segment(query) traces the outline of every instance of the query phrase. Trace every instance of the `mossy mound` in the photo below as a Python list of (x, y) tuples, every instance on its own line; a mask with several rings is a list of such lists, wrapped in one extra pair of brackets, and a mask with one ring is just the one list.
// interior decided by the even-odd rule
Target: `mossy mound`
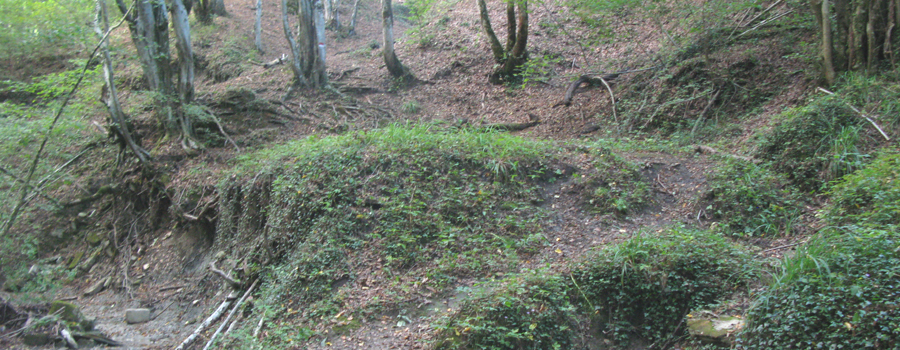
[[(275, 295), (288, 294), (294, 303), (325, 303), (306, 309), (309, 315), (334, 309), (335, 303), (340, 304), (341, 287), (349, 281), (366, 278), (368, 284), (392, 275), (403, 284), (403, 276), (430, 276), (428, 284), (439, 290), (454, 278), (493, 271), (505, 271), (515, 266), (520, 256), (527, 256), (544, 241), (539, 222), (541, 218), (542, 184), (558, 179), (565, 167), (553, 158), (557, 151), (549, 143), (533, 141), (500, 133), (430, 130), (427, 126), (393, 127), (324, 138), (313, 137), (243, 157), (238, 171), (219, 185), (221, 195), (217, 242), (239, 256), (274, 266), (272, 291)], [(368, 271), (373, 275), (357, 276), (358, 271)]]

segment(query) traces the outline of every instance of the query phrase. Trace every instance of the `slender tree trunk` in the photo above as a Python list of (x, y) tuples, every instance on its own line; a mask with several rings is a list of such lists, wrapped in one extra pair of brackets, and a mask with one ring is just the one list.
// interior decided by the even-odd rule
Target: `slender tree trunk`
[(225, 7), (224, 0), (211, 0), (212, 2), (212, 14), (220, 16), (227, 16), (228, 14)]
[(515, 0), (507, 0), (507, 7), (506, 11), (507, 19), (507, 42), (505, 48), (506, 52), (511, 52), (516, 42), (516, 33), (517, 29), (516, 22)]
[(262, 5), (262, 0), (257, 0), (256, 5), (256, 14), (254, 31), (255, 35), (255, 44), (256, 48), (260, 53), (264, 52), (261, 36), (261, 27)]
[(823, 0), (821, 6), (821, 14), (822, 20), (821, 24), (822, 34), (822, 44), (821, 46), (824, 70), (826, 81), (829, 86), (834, 84), (836, 79), (834, 66), (833, 53), (833, 45), (831, 25), (831, 11), (830, 0)]
[(349, 26), (350, 27), (348, 33), (350, 35), (354, 35), (355, 33), (355, 29), (357, 18), (358, 11), (360, 0), (355, 0), (353, 7), (351, 18)]
[(340, 30), (341, 27), (339, 19), (338, 6), (339, 8), (339, 0), (324, 0), (324, 12), (325, 24), (326, 28), (331, 29)]
[(412, 77), (409, 71), (398, 59), (394, 51), (393, 22), (391, 0), (382, 0), (383, 48), (383, 55), (386, 66), (391, 76), (398, 78), (407, 79)]
[(173, 30), (176, 37), (176, 46), (179, 56), (179, 77), (178, 92), (181, 98), (181, 102), (186, 104), (193, 102), (194, 89), (193, 85), (194, 79), (194, 63), (191, 42), (190, 26), (188, 19), (188, 14), (182, 0), (172, 0), (172, 8), (171, 6)]
[(303, 72), (300, 61), (301, 60), (301, 56), (298, 45), (293, 36), (290, 26), (286, 0), (281, 1), (282, 14), (283, 30), (287, 40), (291, 49), (292, 57), (290, 64), (292, 70), (294, 74), (295, 85), (308, 86), (308, 83)]
[(493, 31), (485, 0), (476, 0), (479, 7), (480, 17), (482, 27), (488, 39), (495, 61), (502, 62), (506, 54), (504, 48), (500, 43), (494, 31)]
[(101, 54), (103, 61), (103, 76), (105, 85), (101, 99), (107, 107), (110, 117), (109, 128), (116, 137), (121, 138), (126, 146), (131, 149), (141, 163), (147, 163), (149, 160), (149, 153), (138, 145), (135, 141), (129, 128), (127, 120), (122, 110), (117, 97), (117, 93), (113, 71), (113, 65), (109, 54), (108, 41), (103, 35), (109, 30), (108, 12), (105, 1), (99, 0), (96, 2), (97, 12), (97, 20), (95, 23), (95, 30), (103, 41), (101, 44)]

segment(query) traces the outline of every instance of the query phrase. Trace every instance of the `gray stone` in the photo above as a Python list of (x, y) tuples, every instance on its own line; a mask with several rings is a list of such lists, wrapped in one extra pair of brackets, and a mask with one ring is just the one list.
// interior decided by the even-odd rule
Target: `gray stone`
[(720, 316), (709, 313), (710, 314), (697, 317), (688, 317), (687, 322), (689, 334), (703, 342), (710, 343), (714, 343), (727, 346), (733, 345), (734, 334), (740, 331), (744, 325), (744, 320), (738, 317), (732, 316)]
[(126, 309), (126, 322), (130, 324), (142, 323), (150, 321), (150, 309)]
[(91, 296), (96, 294), (104, 290), (108, 284), (109, 277), (104, 277), (99, 280), (85, 290), (84, 293), (85, 296)]

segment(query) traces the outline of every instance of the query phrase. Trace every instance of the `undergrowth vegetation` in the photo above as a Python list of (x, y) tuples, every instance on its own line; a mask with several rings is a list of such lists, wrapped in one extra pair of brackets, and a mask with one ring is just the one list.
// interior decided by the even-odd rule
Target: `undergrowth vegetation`
[(642, 176), (638, 165), (622, 158), (608, 149), (600, 147), (598, 148), (591, 148), (585, 152), (593, 159), (592, 168), (585, 171), (579, 179), (582, 186), (584, 186), (585, 196), (588, 206), (599, 213), (609, 213), (620, 215), (633, 214), (650, 202), (650, 188)]
[(829, 221), (837, 225), (878, 226), (891, 226), (896, 228), (900, 223), (900, 154), (894, 153), (883, 153), (867, 166), (853, 173), (846, 176), (833, 186), (830, 191), (832, 202), (826, 211)]
[(704, 209), (714, 219), (719, 221), (719, 231), (736, 236), (761, 236), (788, 235), (794, 232), (796, 222), (801, 210), (801, 198), (791, 186), (784, 176), (771, 170), (766, 166), (740, 160), (725, 160), (723, 165), (709, 177), (709, 188), (702, 201), (707, 203)]
[(624, 347), (634, 340), (663, 341), (679, 336), (685, 331), (682, 322), (690, 311), (725, 299), (736, 293), (746, 292), (742, 287), (753, 279), (757, 270), (751, 256), (742, 249), (714, 233), (674, 227), (656, 232), (644, 232), (622, 243), (609, 247), (586, 259), (573, 269), (572, 278), (576, 286), (569, 291), (572, 298), (580, 302), (583, 312), (589, 315), (602, 337)]
[(896, 349), (900, 344), (900, 255), (897, 248), (900, 243), (900, 237), (895, 230), (867, 229), (830, 230), (801, 248), (794, 256), (784, 260), (781, 272), (772, 286), (755, 300), (755, 305), (748, 313), (749, 323), (740, 337), (741, 349)]
[[(242, 158), (239, 173), (220, 184), (221, 202), (217, 239), (230, 246), (249, 241), (260, 242), (251, 253), (277, 263), (272, 275), (283, 285), (285, 294), (277, 297), (292, 299), (295, 303), (338, 302), (340, 293), (333, 293), (336, 283), (363, 277), (352, 273), (367, 264), (380, 267), (372, 272), (402, 284), (403, 271), (426, 269), (432, 286), (439, 289), (458, 276), (509, 270), (515, 266), (520, 254), (528, 255), (544, 241), (539, 223), (542, 213), (536, 205), (542, 201), (540, 184), (555, 181), (561, 173), (552, 156), (556, 151), (550, 144), (499, 133), (431, 130), (426, 126), (397, 126), (324, 138), (313, 137), (260, 151)], [(323, 304), (306, 310), (305, 316), (331, 308)]]

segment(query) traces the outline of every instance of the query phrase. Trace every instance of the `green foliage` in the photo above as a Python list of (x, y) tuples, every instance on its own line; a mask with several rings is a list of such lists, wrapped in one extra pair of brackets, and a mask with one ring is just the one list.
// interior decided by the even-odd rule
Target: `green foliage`
[(56, 55), (84, 48), (91, 38), (93, 34), (89, 21), (93, 18), (94, 2), (89, 0), (0, 0), (0, 59), (10, 59), (15, 57)]
[(689, 311), (724, 299), (752, 278), (755, 268), (750, 255), (738, 247), (731, 244), (721, 237), (708, 231), (697, 231), (680, 228), (670, 228), (656, 236), (645, 233), (617, 245), (604, 249), (594, 256), (580, 263), (573, 269), (572, 278), (578, 288), (570, 289), (572, 298), (583, 299), (591, 310), (595, 321), (604, 338), (611, 337), (614, 343), (623, 346), (637, 339), (652, 341), (661, 340), (678, 335), (673, 332), (684, 330), (678, 327)]
[(437, 342), (433, 349), (440, 350), (463, 349), (573, 349), (572, 339), (575, 339), (574, 307), (569, 301), (566, 281), (558, 276), (550, 276), (537, 274), (520, 276), (502, 282), (502, 286), (481, 292), (482, 294), (466, 301), (457, 312), (438, 327)]
[(323, 302), (307, 309), (306, 316), (334, 309), (332, 301), (341, 296), (336, 287), (353, 277), (347, 264), (365, 254), (375, 254), (384, 262), (384, 272), (391, 275), (426, 266), (433, 275), (457, 276), (512, 268), (520, 254), (528, 254), (540, 242), (539, 209), (531, 203), (540, 201), (540, 182), (556, 176), (550, 165), (554, 151), (548, 143), (532, 141), (502, 133), (430, 130), (427, 126), (397, 126), (324, 138), (310, 137), (243, 156), (236, 174), (219, 185), (221, 197), (218, 231), (220, 239), (242, 241), (264, 239), (266, 249), (257, 251), (286, 266), (276, 280), (290, 287), (284, 290), (294, 302)]
[(791, 109), (783, 113), (780, 120), (773, 129), (762, 136), (757, 153), (758, 157), (771, 163), (774, 170), (787, 174), (792, 181), (805, 191), (819, 191), (827, 182), (835, 180), (863, 166), (869, 160), (859, 136), (866, 121), (849, 108), (856, 100), (853, 96), (858, 87), (850, 86), (840, 91), (840, 95), (819, 97), (806, 106)]
[(832, 201), (825, 211), (829, 220), (835, 224), (850, 224), (870, 226), (900, 225), (900, 154), (894, 153), (883, 153), (867, 166), (851, 174), (847, 175), (833, 186), (828, 193), (832, 195)]
[(421, 107), (418, 101), (416, 100), (409, 100), (401, 106), (401, 111), (407, 114), (412, 114), (410, 115), (418, 114), (420, 111)]
[(709, 189), (704, 199), (708, 201), (707, 212), (720, 221), (721, 231), (740, 236), (767, 236), (779, 234), (792, 234), (795, 222), (800, 213), (800, 198), (787, 183), (784, 177), (770, 170), (765, 166), (743, 161), (731, 160), (709, 177)]
[(593, 158), (592, 168), (579, 178), (579, 183), (584, 186), (585, 197), (590, 207), (601, 213), (613, 213), (619, 215), (631, 214), (650, 202), (650, 188), (643, 178), (637, 165), (622, 158), (606, 148), (599, 147), (590, 149), (586, 152)]
[(800, 248), (795, 255), (784, 260), (781, 273), (770, 288), (758, 297), (748, 314), (748, 323), (740, 337), (743, 349), (896, 349), (900, 343), (900, 253), (897, 249), (900, 239), (897, 232), (866, 228), (847, 232), (829, 231)]
[(523, 88), (532, 83), (542, 82), (547, 83), (552, 77), (554, 66), (559, 64), (562, 60), (562, 56), (555, 54), (547, 53), (549, 54), (537, 55), (530, 55), (529, 59), (521, 66), (516, 74), (517, 78), (521, 81)]

